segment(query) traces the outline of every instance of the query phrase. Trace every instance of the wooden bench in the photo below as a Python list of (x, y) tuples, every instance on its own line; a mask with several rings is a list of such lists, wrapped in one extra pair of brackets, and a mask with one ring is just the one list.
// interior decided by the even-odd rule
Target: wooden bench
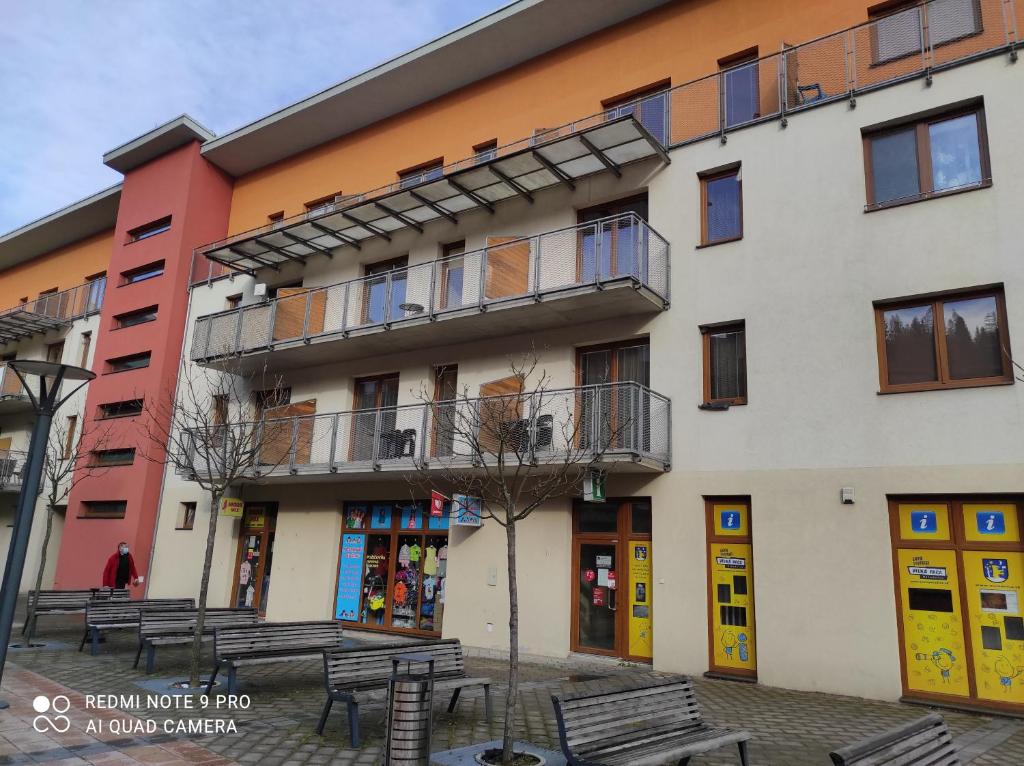
[[(412, 653), (430, 653), (434, 659), (434, 689), (443, 691), (454, 690), (447, 711), (454, 711), (462, 689), (473, 686), (483, 686), (486, 719), (490, 721), (492, 717), (490, 694), (491, 679), (484, 677), (468, 677), (465, 673), (462, 647), (458, 638), (407, 643), (394, 643), (324, 651), (324, 676), (328, 696), (317, 727), (317, 734), (322, 735), (334, 701), (345, 702), (347, 709), (351, 743), (354, 748), (360, 747), (358, 705), (364, 697), (387, 689), (393, 670), (392, 658), (397, 655)], [(416, 666), (416, 672), (426, 672), (426, 666)]]
[(103, 600), (88, 602), (86, 606), (85, 631), (79, 649), (83, 649), (86, 641), (91, 637), (91, 654), (97, 654), (102, 631), (118, 629), (138, 629), (141, 617), (141, 610), (150, 608), (171, 609), (193, 609), (195, 605), (193, 598), (181, 599)]
[[(91, 600), (118, 599), (122, 600), (130, 598), (127, 589), (98, 588), (81, 590), (41, 590), (37, 592), (33, 590), (28, 591), (28, 615), (35, 608), (34, 622), (38, 621), (39, 616), (54, 614), (84, 614), (87, 603)], [(27, 617), (22, 629), (22, 635), (27, 632), (30, 621)], [(32, 627), (34, 633), (36, 627), (34, 623)]]
[(214, 631), (214, 666), (207, 685), (206, 694), (210, 693), (215, 679), (222, 665), (228, 667), (228, 693), (234, 693), (236, 685), (236, 671), (240, 666), (312, 659), (321, 657), (323, 650), (339, 648), (342, 643), (342, 623), (334, 621), (310, 621), (306, 622), (292, 622), (260, 623), (241, 628), (225, 627), (216, 627)]
[[(194, 637), (198, 611), (194, 609), (143, 609), (140, 614), (138, 647), (133, 667), (137, 668), (143, 651), (146, 651), (146, 673), (150, 675), (154, 671), (156, 648), (161, 646), (191, 644)], [(241, 627), (259, 622), (257, 610), (251, 606), (239, 608), (206, 608), (202, 641), (212, 641), (214, 627)]]
[(838, 766), (884, 766), (888, 764), (903, 766), (927, 765), (932, 766), (959, 766), (960, 761), (948, 727), (940, 715), (933, 713), (919, 719), (829, 753), (832, 762)]
[(571, 766), (641, 766), (676, 761), (682, 766), (693, 756), (733, 744), (738, 745), (741, 765), (748, 765), (747, 742), (752, 735), (746, 731), (711, 726), (703, 720), (692, 684), (688, 679), (662, 679), (614, 691), (552, 696), (563, 754)]

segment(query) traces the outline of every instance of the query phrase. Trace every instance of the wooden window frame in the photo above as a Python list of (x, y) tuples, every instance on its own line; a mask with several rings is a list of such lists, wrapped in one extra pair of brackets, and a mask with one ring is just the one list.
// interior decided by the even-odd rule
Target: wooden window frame
[(80, 367), (88, 369), (89, 365), (88, 364), (89, 353), (91, 349), (92, 341), (92, 331), (85, 331), (80, 334), (81, 339), (80, 354)]
[(671, 88), (671, 77), (666, 77), (654, 82), (646, 84), (604, 99), (600, 102), (603, 110), (610, 110), (629, 104), (666, 91)]
[[(961, 289), (874, 302), (876, 341), (879, 364), (879, 394), (885, 394), (1005, 385), (1013, 385), (1015, 381), (1012, 364), (1006, 352), (1011, 348), (1004, 291), (1002, 284), (982, 287)], [(966, 379), (952, 379), (949, 374), (945, 327), (945, 318), (942, 311), (942, 303), (953, 300), (961, 300), (994, 296), (996, 302), (998, 327), (1001, 347), (1005, 351), (1001, 356), (1003, 375)], [(884, 315), (886, 311), (930, 304), (933, 312), (933, 331), (935, 347), (936, 371), (938, 380), (918, 383), (892, 384), (888, 383), (888, 363), (885, 346), (885, 328)]]
[[(448, 308), (448, 284), (451, 259), (460, 258), (461, 267), (463, 271), (463, 278), (465, 278), (465, 263), (466, 243), (464, 239), (441, 245), (440, 284), (438, 307), (443, 310)], [(461, 248), (461, 253), (452, 252)]]
[[(341, 189), (336, 192), (325, 195), (303, 203), (305, 213), (311, 213), (328, 204), (333, 204), (336, 198), (343, 196)], [(280, 211), (280, 218), (273, 218), (270, 216), (278, 215), (278, 213), (271, 214), (268, 219), (271, 224), (283, 220), (283, 211)]]
[[(371, 290), (369, 284), (369, 280), (374, 277), (378, 277), (401, 270), (409, 271), (408, 254), (363, 265), (363, 275), (362, 280), (364, 284), (361, 312), (361, 321), (363, 325), (376, 324), (390, 325), (390, 319), (379, 322), (371, 322), (370, 313)], [(391, 305), (386, 303), (385, 308), (385, 314), (389, 316)]]
[[(727, 128), (750, 124), (762, 118), (761, 107), (760, 58), (759, 47), (756, 45), (718, 59), (719, 95), (721, 114), (721, 119)], [(751, 120), (734, 123), (727, 123), (726, 85), (727, 75), (733, 70), (751, 64), (758, 64), (754, 83), (753, 104), (755, 108)]]
[[(95, 501), (82, 501), (78, 518), (83, 519), (122, 519), (126, 517), (127, 505), (127, 500), (99, 500)], [(118, 506), (121, 510), (89, 510), (92, 508), (98, 508), (102, 506)]]
[(479, 164), (493, 160), (497, 157), (498, 142), (497, 138), (481, 142), (472, 147), (475, 163)]
[(66, 428), (65, 441), (63, 451), (63, 460), (70, 460), (74, 454), (75, 440), (78, 421), (78, 415), (71, 415), (66, 417)]
[[(737, 162), (698, 173), (700, 184), (700, 204), (701, 240), (698, 249), (737, 241), (743, 239), (744, 233), (744, 216), (742, 170), (741, 162)], [(737, 175), (737, 182), (739, 197), (739, 230), (738, 234), (714, 240), (709, 240), (708, 229), (708, 202), (707, 187), (710, 182), (726, 178)]]
[(711, 371), (711, 347), (710, 338), (713, 334), (738, 330), (743, 332), (743, 342), (744, 360), (746, 360), (746, 335), (745, 320), (737, 320), (707, 325), (703, 325), (699, 328), (702, 336), (702, 366), (703, 404), (708, 405), (716, 405), (741, 406), (748, 404), (748, 390), (746, 370), (744, 370), (744, 396), (712, 398)]
[(405, 188), (416, 185), (425, 179), (420, 178), (419, 180), (413, 181), (416, 176), (423, 176), (428, 172), (436, 169), (441, 171), (441, 175), (443, 175), (444, 161), (444, 157), (440, 156), (397, 171), (398, 182), (399, 188)]
[[(122, 313), (114, 316), (114, 326), (111, 330), (118, 330), (125, 329), (152, 322), (157, 320), (159, 307), (154, 305)], [(141, 321), (124, 324), (125, 320), (150, 314), (152, 313), (152, 318), (144, 319)]]
[(280, 222), (284, 220), (284, 210), (279, 210), (267, 215), (268, 224), (273, 225)]
[[(862, 135), (867, 201), (864, 212), (871, 212), (990, 187), (993, 183), (984, 103), (974, 102), (967, 105), (959, 105), (926, 112), (880, 127), (870, 127), (862, 129)], [(979, 161), (981, 180), (976, 184), (950, 189), (936, 191), (933, 187), (931, 146), (929, 129), (931, 125), (974, 114), (977, 121)], [(914, 196), (876, 203), (875, 197), (872, 155), (872, 140), (907, 131), (914, 128), (919, 190)]]
[(179, 517), (176, 521), (175, 530), (182, 531), (190, 531), (194, 529), (195, 518), (197, 507), (197, 502), (193, 501), (180, 502), (179, 509)]
[(127, 243), (129, 244), (145, 240), (166, 232), (170, 230), (172, 223), (172, 216), (168, 215), (142, 225), (135, 227), (127, 232)]
[[(106, 360), (106, 369), (104, 373), (106, 375), (128, 372), (141, 369), (145, 369), (150, 366), (152, 355), (151, 350), (137, 353)], [(122, 366), (137, 360), (146, 362), (136, 366)]]
[[(136, 448), (113, 448), (115, 449), (94, 450), (91, 454), (91, 459), (90, 463), (92, 467), (102, 468), (122, 466), (129, 466), (134, 464), (136, 452)], [(107, 461), (102, 461), (101, 456), (113, 454), (111, 453), (130, 453), (130, 456), (124, 458), (119, 460)]]

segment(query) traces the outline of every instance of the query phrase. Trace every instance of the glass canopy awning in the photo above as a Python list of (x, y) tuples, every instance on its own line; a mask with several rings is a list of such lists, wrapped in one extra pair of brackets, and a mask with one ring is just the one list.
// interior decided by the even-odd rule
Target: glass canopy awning
[(312, 211), (225, 239), (199, 249), (206, 257), (238, 271), (253, 272), (262, 268), (278, 269), (280, 265), (347, 246), (359, 249), (363, 241), (375, 238), (390, 240), (393, 233), (409, 228), (421, 231), (424, 224), (443, 218), (456, 222), (461, 213), (481, 209), (494, 210), (495, 204), (510, 198), (522, 198), (532, 201), (534, 192), (562, 184), (573, 189), (577, 180), (600, 171), (620, 175), (622, 165), (657, 156), (665, 165), (671, 161), (658, 140), (631, 114), (609, 120), (601, 115), (559, 128), (540, 131), (532, 137), (500, 148), (484, 159), (480, 156), (448, 165), (436, 179), (403, 180), (364, 194), (340, 197)]
[(66, 327), (70, 324), (70, 320), (34, 310), (35, 304), (28, 304), (23, 308), (16, 308), (7, 312), (0, 314), (0, 344), (5, 344), (17, 341), (39, 334)]

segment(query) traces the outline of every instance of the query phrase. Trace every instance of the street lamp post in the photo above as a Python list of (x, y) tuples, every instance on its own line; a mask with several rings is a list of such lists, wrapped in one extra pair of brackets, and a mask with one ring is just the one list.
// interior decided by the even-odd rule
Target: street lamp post
[[(45, 361), (16, 360), (8, 363), (8, 367), (17, 374), (34, 408), (35, 417), (27, 459), (22, 474), (22, 486), (16, 509), (14, 526), (0, 593), (0, 682), (2, 677), (12, 630), (14, 616), (45, 459), (49, 433), (54, 413), (75, 393), (95, 377), (95, 373), (82, 368)], [(72, 391), (61, 398), (60, 389), (63, 381), (81, 381)], [(34, 394), (26, 379), (26, 375), (39, 377), (38, 395)], [(8, 707), (8, 703), (0, 698), (0, 709)]]

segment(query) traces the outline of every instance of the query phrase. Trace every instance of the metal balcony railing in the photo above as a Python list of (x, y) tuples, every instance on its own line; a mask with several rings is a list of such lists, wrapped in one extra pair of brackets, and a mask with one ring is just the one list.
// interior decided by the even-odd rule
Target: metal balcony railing
[[(1006, 50), (1014, 61), (1021, 43), (1018, 18), (1024, 11), (1024, 0), (929, 0), (919, 5), (797, 45), (785, 46), (780, 52), (667, 89), (659, 93), (551, 128), (538, 129), (532, 135), (488, 151), (486, 160), (496, 159), (573, 134), (627, 114), (632, 114), (665, 149), (726, 134), (732, 130), (763, 121), (785, 119), (792, 113), (842, 99), (854, 99), (859, 94), (917, 77), (931, 78), (933, 72)], [(234, 235), (198, 249), (192, 278), (195, 284), (223, 276), (231, 270), (226, 265), (203, 258), (202, 253), (301, 221), (316, 219), (410, 186), (405, 178), (363, 193), (343, 196), (315, 210)], [(443, 166), (442, 176), (476, 166), (483, 161), (478, 154)]]
[(666, 305), (669, 299), (669, 244), (641, 218), (631, 212), (526, 238), (511, 240), (482, 249), (347, 282), (309, 289), (305, 292), (197, 318), (189, 357), (195, 362), (268, 349), (276, 345), (335, 335), (341, 337), (354, 330), (395, 327), (406, 321), (444, 318), (522, 299), (545, 299), (577, 288), (600, 287), (619, 279), (647, 289)]
[(670, 464), (670, 400), (638, 383), (627, 382), (520, 394), (426, 403), (224, 425), (187, 434), (185, 453), (178, 468), (182, 475), (208, 475), (223, 449), (228, 455), (237, 451), (230, 445), (245, 444), (259, 452), (260, 470), (252, 470), (253, 477), (296, 474), (318, 474), (378, 471), (384, 469), (410, 470), (448, 465), (474, 465), (522, 460), (538, 466), (568, 461), (575, 463), (624, 461), (643, 464), (653, 470), (667, 470)]
[(40, 333), (64, 327), (71, 322), (99, 312), (102, 308), (107, 280), (104, 276), (66, 290), (42, 295), (35, 299), (0, 311), (0, 344), (12, 342)]
[(22, 482), (22, 476), (27, 460), (27, 452), (18, 450), (2, 449), (0, 453), (0, 491), (15, 491), (20, 490)]

